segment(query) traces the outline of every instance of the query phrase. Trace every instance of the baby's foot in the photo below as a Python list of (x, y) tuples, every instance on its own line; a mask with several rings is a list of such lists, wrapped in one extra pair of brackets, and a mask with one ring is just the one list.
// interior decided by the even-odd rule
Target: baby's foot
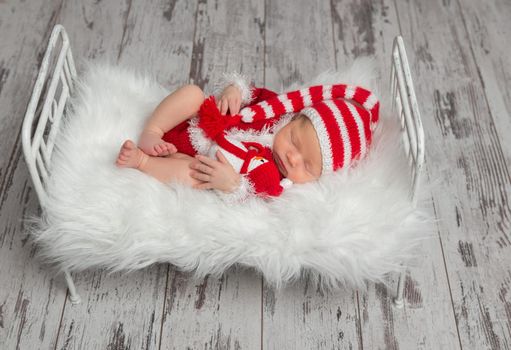
[(139, 148), (130, 140), (126, 140), (123, 144), (119, 153), (118, 157), (116, 161), (117, 166), (121, 167), (134, 168), (138, 168), (146, 161), (149, 156), (146, 154)]
[(154, 156), (166, 156), (177, 152), (177, 148), (173, 144), (166, 142), (162, 139), (160, 135), (152, 131), (144, 130), (141, 135), (138, 146), (142, 151), (149, 155)]

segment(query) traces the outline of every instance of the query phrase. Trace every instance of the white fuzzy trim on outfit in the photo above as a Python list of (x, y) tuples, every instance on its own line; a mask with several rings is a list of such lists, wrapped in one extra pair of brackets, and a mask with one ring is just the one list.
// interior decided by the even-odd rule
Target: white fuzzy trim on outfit
[(239, 73), (235, 72), (229, 73), (223, 73), (221, 78), (219, 80), (215, 85), (213, 96), (219, 97), (224, 89), (230, 85), (235, 85), (241, 92), (241, 106), (244, 106), (250, 104), (252, 100), (252, 90), (249, 83), (247, 78), (243, 75)]
[(196, 116), (189, 120), (189, 125), (188, 129), (192, 145), (196, 152), (203, 155), (207, 154), (214, 142), (207, 137), (206, 137), (202, 129), (198, 127), (199, 118)]

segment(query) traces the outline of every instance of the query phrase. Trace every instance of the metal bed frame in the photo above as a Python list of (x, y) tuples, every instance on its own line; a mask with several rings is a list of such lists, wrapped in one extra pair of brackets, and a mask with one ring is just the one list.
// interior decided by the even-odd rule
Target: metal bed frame
[[(63, 26), (58, 24), (53, 29), (33, 90), (24, 119), (22, 129), (22, 143), (25, 159), (43, 212), (48, 198), (45, 187), (51, 170), (51, 158), (61, 119), (66, 111), (66, 103), (68, 99), (74, 92), (74, 81), (77, 75), (67, 34)], [(411, 179), (410, 196), (411, 204), (415, 207), (417, 203), (417, 194), (424, 157), (424, 136), (418, 106), (402, 37), (397, 35), (393, 44), (390, 85), (392, 94), (392, 111), (397, 113), (400, 120), (404, 146), (411, 172)], [(77, 293), (73, 280), (67, 268), (63, 268), (72, 304), (77, 304), (81, 302), (81, 298)], [(403, 297), (406, 269), (399, 274), (397, 293), (393, 303), (399, 308), (403, 306)], [(53, 54), (56, 49), (58, 53)]]

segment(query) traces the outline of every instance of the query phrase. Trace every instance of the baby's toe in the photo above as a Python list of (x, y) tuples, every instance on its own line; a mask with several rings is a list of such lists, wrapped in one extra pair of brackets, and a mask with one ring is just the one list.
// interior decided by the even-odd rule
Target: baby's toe
[(159, 155), (164, 151), (164, 150), (161, 144), (158, 144), (154, 146), (154, 149), (158, 156)]
[(176, 146), (170, 143), (166, 143), (167, 149), (170, 154), (175, 153), (177, 152), (177, 148), (175, 147)]

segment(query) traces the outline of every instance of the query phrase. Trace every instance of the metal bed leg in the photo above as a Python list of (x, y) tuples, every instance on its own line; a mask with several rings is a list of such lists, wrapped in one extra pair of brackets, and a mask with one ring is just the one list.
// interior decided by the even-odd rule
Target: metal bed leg
[(75, 286), (71, 276), (68, 270), (66, 268), (64, 271), (65, 274), (65, 278), (68, 285), (68, 288), (70, 292), (70, 299), (72, 304), (74, 305), (79, 304), (81, 303), (81, 299), (79, 295), (77, 294)]
[(406, 274), (406, 269), (404, 269), (400, 274), (398, 281), (397, 292), (397, 294), (393, 301), (395, 306), (400, 309), (403, 308), (404, 304), (403, 296), (404, 292), (404, 286)]

